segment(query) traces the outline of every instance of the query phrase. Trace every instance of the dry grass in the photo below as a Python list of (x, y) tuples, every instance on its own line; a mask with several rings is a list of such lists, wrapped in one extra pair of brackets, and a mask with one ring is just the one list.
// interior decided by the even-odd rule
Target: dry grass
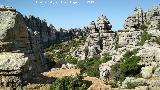
[(92, 81), (92, 85), (87, 89), (89, 90), (110, 90), (110, 86), (107, 85), (102, 81), (95, 77), (85, 77), (84, 80), (91, 81)]
[[(42, 73), (43, 76), (48, 77), (61, 78), (65, 76), (74, 76), (78, 74), (80, 74), (80, 69), (57, 69), (59, 70), (54, 70), (47, 72)], [(93, 82), (92, 83), (92, 85), (87, 89), (90, 90), (111, 90), (110, 86), (105, 84), (104, 82), (95, 77), (84, 77), (84, 80), (89, 81)], [(27, 90), (33, 90), (31, 89), (40, 90), (47, 90), (48, 86), (49, 85), (37, 85), (31, 84), (33, 85), (29, 85), (27, 88)]]
[(80, 74), (80, 69), (58, 69), (60, 70), (51, 71), (42, 73), (44, 76), (49, 77), (61, 78), (65, 76), (74, 76), (78, 74)]

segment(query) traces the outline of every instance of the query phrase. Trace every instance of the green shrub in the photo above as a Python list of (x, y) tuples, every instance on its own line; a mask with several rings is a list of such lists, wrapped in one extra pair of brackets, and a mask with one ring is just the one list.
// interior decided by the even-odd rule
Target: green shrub
[(135, 83), (131, 82), (128, 82), (127, 84), (127, 88), (125, 89), (135, 89), (135, 87), (142, 86), (147, 86), (148, 84), (140, 82), (133, 82)]
[(118, 86), (117, 81), (113, 80), (115, 81), (111, 81), (110, 80), (109, 85), (111, 85), (112, 88), (118, 88)]
[(141, 67), (137, 64), (140, 59), (141, 58), (137, 56), (133, 56), (129, 58), (126, 58), (124, 62), (121, 64), (120, 63), (120, 68), (122, 73), (126, 73), (124, 74), (128, 76), (129, 75), (135, 75), (139, 73), (140, 68)]
[(145, 30), (148, 28), (145, 24), (142, 24), (140, 27), (140, 29), (144, 31)]
[(145, 30), (142, 34), (140, 41), (139, 45), (140, 43), (140, 45), (144, 45), (144, 44), (146, 40), (150, 40), (152, 36), (153, 35), (148, 34)]
[(82, 60), (77, 63), (77, 65), (80, 69), (81, 70), (81, 74), (85, 74), (84, 73), (88, 75), (88, 76), (97, 77), (99, 76), (99, 66), (101, 61), (100, 60), (100, 56), (94, 56), (96, 57), (85, 59), (87, 60)]
[(150, 40), (152, 36), (153, 35), (148, 34), (148, 32), (146, 31), (148, 27), (144, 24), (143, 23), (140, 27), (140, 28), (142, 31), (143, 32), (140, 38), (140, 42), (139, 43), (140, 45), (144, 45), (144, 44), (146, 40)]
[(112, 79), (114, 81), (120, 81), (121, 82), (125, 80), (125, 76), (124, 73), (121, 72), (120, 67), (120, 63), (118, 63), (112, 66), (111, 67), (111, 72), (110, 79)]
[(81, 70), (81, 74), (87, 74), (89, 76), (95, 77), (99, 77), (99, 65), (102, 63), (104, 63), (111, 59), (112, 58), (108, 55), (110, 54), (105, 53), (103, 57), (102, 58), (98, 55), (93, 57), (94, 58), (87, 58), (86, 60), (82, 60), (77, 63), (77, 65)]
[(103, 63), (104, 63), (112, 59), (110, 55), (108, 53), (104, 53), (102, 56), (101, 60), (100, 58), (102, 64)]
[(49, 89), (50, 90), (87, 90), (88, 87), (87, 86), (83, 81), (81, 76), (71, 77), (73, 76), (68, 76), (60, 79), (59, 78), (55, 80), (57, 81), (53, 82)]
[(73, 64), (77, 64), (78, 60), (78, 59), (75, 58), (70, 55), (68, 55), (67, 57), (66, 55), (65, 62), (67, 62)]
[(134, 51), (128, 51), (124, 54), (122, 59), (121, 59), (120, 63), (118, 63), (112, 66), (111, 69), (112, 69), (111, 72), (111, 79), (122, 82), (125, 78), (125, 77), (130, 76), (135, 76), (139, 74), (142, 66), (138, 65), (139, 60), (140, 62), (140, 57), (138, 56), (136, 56), (137, 50), (132, 50)]

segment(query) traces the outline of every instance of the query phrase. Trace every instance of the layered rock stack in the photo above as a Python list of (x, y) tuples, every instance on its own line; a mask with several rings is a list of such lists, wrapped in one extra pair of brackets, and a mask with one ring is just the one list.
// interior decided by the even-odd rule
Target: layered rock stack
[(133, 48), (138, 45), (138, 44), (140, 41), (140, 37), (142, 34), (142, 32), (141, 32), (139, 27), (144, 23), (144, 14), (142, 9), (138, 8), (137, 7), (134, 11), (134, 14), (130, 16), (125, 20), (124, 29), (125, 30), (117, 32), (118, 42), (118, 48), (124, 47), (129, 48)]
[(89, 34), (86, 40), (85, 45), (77, 49), (73, 54), (73, 56), (78, 58), (82, 60), (86, 59), (84, 58), (87, 57), (91, 58), (95, 55), (100, 55), (102, 53), (108, 53), (112, 52), (115, 48), (116, 40), (116, 36), (115, 32), (114, 32), (111, 30), (112, 26), (111, 27), (110, 23), (106, 17), (107, 16), (101, 15), (103, 16), (98, 17), (97, 21), (95, 23), (93, 20), (88, 28)]

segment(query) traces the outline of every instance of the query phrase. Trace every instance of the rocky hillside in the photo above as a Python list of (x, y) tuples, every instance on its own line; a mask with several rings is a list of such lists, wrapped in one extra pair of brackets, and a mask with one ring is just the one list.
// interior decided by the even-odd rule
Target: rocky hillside
[(36, 76), (40, 73), (44, 71), (48, 70), (48, 61), (44, 55), (44, 48), (50, 44), (51, 43), (57, 43), (68, 40), (74, 37), (75, 36), (82, 35), (84, 34), (82, 30), (80, 29), (73, 29), (69, 31), (63, 29), (57, 30), (55, 29), (53, 25), (48, 26), (46, 21), (44, 20), (40, 20), (40, 19), (33, 16), (31, 16), (27, 17), (22, 15), (22, 14), (11, 7), (5, 6), (1, 6), (0, 9), (0, 60), (0, 84), (2, 88), (10, 90), (10, 89), (14, 89), (18, 90), (22, 89), (22, 85), (27, 83), (30, 82), (31, 78)]
[[(134, 12), (126, 19), (124, 25), (124, 30), (112, 31), (112, 26), (106, 16), (102, 15), (103, 16), (98, 17), (96, 21), (92, 21), (90, 25), (86, 29), (87, 33), (86, 40), (82, 43), (75, 47), (76, 42), (68, 42), (62, 43), (58, 45), (54, 45), (47, 49), (47, 54), (52, 57), (54, 61), (58, 60), (67, 63), (62, 65), (62, 69), (63, 67), (69, 68), (73, 66), (68, 63), (76, 64), (74, 66), (80, 68), (81, 75), (86, 76), (98, 77), (109, 85), (113, 88), (126, 89), (130, 89), (145, 90), (149, 89), (154, 90), (158, 90), (159, 84), (159, 58), (160, 60), (159, 53), (160, 45), (159, 41), (160, 33), (159, 35), (160, 29), (160, 6), (158, 6), (146, 11), (140, 8), (135, 8)], [(78, 38), (77, 41), (82, 40)], [(63, 47), (58, 47), (61, 45)], [(75, 40), (70, 40), (73, 41)], [(55, 62), (58, 63), (60, 62)]]
[[(27, 84), (33, 82), (36, 78), (38, 84), (46, 84), (48, 89), (50, 85), (46, 82), (53, 82), (50, 88), (52, 90), (57, 89), (55, 90), (60, 90), (66, 88), (74, 88), (74, 85), (78, 85), (75, 87), (79, 90), (88, 88), (92, 83), (91, 81), (86, 81), (81, 78), (89, 76), (91, 77), (96, 77), (97, 81), (102, 85), (106, 84), (109, 89), (114, 90), (125, 89), (148, 90), (159, 90), (160, 86), (160, 6), (155, 7), (147, 11), (137, 7), (134, 11), (125, 21), (123, 30), (113, 31), (112, 26), (106, 16), (102, 15), (98, 17), (96, 21), (92, 21), (89, 26), (88, 26), (83, 29), (74, 29), (66, 30), (61, 28), (57, 31), (53, 25), (48, 25), (47, 21), (33, 16), (25, 16), (11, 7), (1, 6), (0, 9), (0, 76), (0, 85), (3, 90), (21, 90)], [(78, 77), (63, 77), (64, 76), (75, 74), (76, 69), (78, 72)], [(40, 77), (44, 79), (37, 80), (39, 74), (45, 71), (46, 76)], [(58, 77), (62, 76), (62, 78), (57, 80), (46, 77)], [(90, 87), (89, 89), (95, 89), (99, 88), (101, 90), (101, 86), (96, 87), (97, 83), (94, 87)], [(52, 68), (49, 72), (46, 71)], [(64, 70), (68, 73), (63, 73)], [(47, 80), (42, 81), (47, 78)]]

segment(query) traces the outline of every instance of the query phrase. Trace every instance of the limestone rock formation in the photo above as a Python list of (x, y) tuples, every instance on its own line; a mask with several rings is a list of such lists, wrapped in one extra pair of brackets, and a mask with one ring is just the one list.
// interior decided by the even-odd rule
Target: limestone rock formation
[[(36, 36), (34, 35), (30, 35), (29, 30), (26, 25), (22, 15), (14, 9), (5, 7), (1, 7), (0, 10), (0, 58), (0, 79), (1, 87), (8, 87), (8, 90), (12, 89), (16, 89), (18, 90), (22, 89), (21, 86), (24, 82), (30, 79), (34, 76), (38, 74), (46, 69), (47, 69), (45, 58), (44, 59), (43, 54), (40, 48), (42, 48), (41, 47), (36, 39), (37, 38), (30, 38)], [(37, 43), (32, 43), (32, 41), (37, 41)], [(35, 47), (32, 45), (34, 44), (38, 45)]]
[(48, 26), (46, 20), (41, 20), (41, 19), (37, 17), (37, 18), (33, 16), (30, 15), (29, 17), (25, 16), (24, 19), (27, 26), (28, 27), (31, 34), (34, 33), (35, 34), (39, 34), (39, 40), (40, 44), (48, 43), (52, 41), (56, 40), (56, 34), (55, 36), (56, 31), (55, 27), (52, 25)]
[(100, 79), (105, 81), (106, 80), (109, 78), (110, 77), (108, 77), (111, 71), (111, 67), (109, 66), (111, 66), (115, 63), (113, 61), (109, 61), (105, 63), (102, 63), (99, 68), (100, 74)]
[[(98, 18), (96, 22), (92, 21), (89, 27), (88, 26), (88, 30), (89, 34), (87, 38), (84, 46), (82, 46), (74, 52), (73, 56), (74, 56), (80, 59), (80, 60), (84, 60), (86, 56), (87, 57), (91, 58), (95, 55), (100, 55), (100, 53), (109, 53), (115, 49), (115, 42), (116, 38), (115, 36), (115, 32), (112, 31), (111, 28), (112, 27), (106, 16), (103, 15), (99, 17)], [(84, 58), (82, 58), (78, 56), (82, 56)]]
[(140, 43), (139, 39), (142, 34), (141, 31), (137, 30), (135, 31), (131, 31), (117, 32), (118, 38), (119, 39), (118, 41), (118, 45), (119, 49), (120, 47), (133, 48), (138, 45), (139, 41)]
[[(112, 26), (106, 16), (102, 15), (96, 21), (92, 21), (89, 26), (84, 28), (84, 30), (80, 29), (74, 29), (66, 30), (61, 28), (57, 31), (53, 25), (49, 25), (45, 20), (41, 20), (40, 18), (32, 16), (27, 17), (16, 11), (17, 10), (7, 6), (0, 6), (0, 79), (1, 87), (8, 87), (8, 90), (13, 89), (20, 90), (23, 83), (30, 80), (30, 79), (38, 74), (43, 71), (47, 69), (47, 63), (45, 58), (43, 49), (50, 43), (58, 43), (73, 39), (74, 37), (81, 36), (87, 36), (85, 44), (78, 47), (77, 46), (75, 50), (71, 50), (71, 55), (79, 60), (84, 60), (87, 58), (92, 58), (96, 55), (99, 55), (103, 57), (104, 52), (111, 55), (112, 59), (104, 63), (99, 66), (100, 76), (100, 80), (108, 80), (111, 70), (111, 66), (119, 63), (124, 54), (129, 50), (137, 49), (138, 51), (137, 56), (140, 56), (141, 60), (138, 64), (143, 66), (141, 72), (143, 78), (139, 78), (127, 77), (122, 83), (122, 88), (127, 88), (127, 83), (131, 83), (146, 84), (147, 80), (153, 77), (159, 78), (160, 72), (160, 67), (159, 69), (160, 61), (160, 44), (153, 40), (160, 36), (160, 6), (159, 6), (147, 11), (145, 11), (140, 8), (136, 8), (133, 14), (128, 17), (125, 21), (124, 30), (116, 32), (112, 31)], [(141, 37), (144, 33), (146, 32), (151, 35), (151, 39), (144, 42), (144, 45), (140, 45)], [(160, 80), (159, 79), (155, 80), (151, 80), (149, 84), (152, 86), (160, 86)], [(63, 67), (66, 68), (77, 68), (77, 65), (68, 64), (64, 64)], [(149, 87), (135, 87), (138, 89), (147, 88)], [(147, 27), (141, 27), (145, 25)]]

